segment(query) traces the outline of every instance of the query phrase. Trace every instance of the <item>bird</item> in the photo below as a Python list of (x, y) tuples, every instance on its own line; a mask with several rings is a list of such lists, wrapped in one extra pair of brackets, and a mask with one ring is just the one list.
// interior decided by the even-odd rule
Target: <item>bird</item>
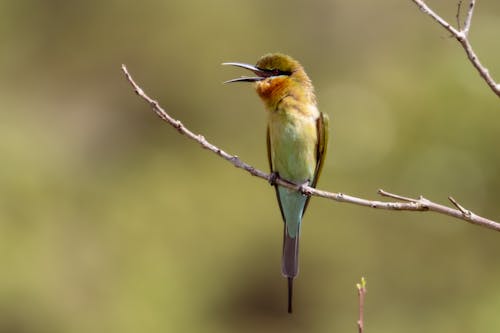
[(293, 283), (299, 271), (298, 254), (302, 220), (308, 205), (310, 197), (302, 192), (275, 184), (277, 178), (283, 179), (300, 186), (308, 185), (315, 188), (324, 165), (328, 141), (328, 128), (329, 120), (328, 115), (319, 111), (312, 83), (301, 64), (290, 56), (280, 53), (270, 53), (261, 57), (255, 65), (237, 62), (227, 62), (222, 65), (236, 66), (253, 72), (254, 76), (242, 76), (238, 78), (226, 81), (225, 83), (243, 82), (252, 82), (266, 109), (268, 118), (266, 139), (267, 145), (267, 155), (271, 172), (270, 182), (275, 188), (277, 199), (284, 225), (281, 271), (283, 276), (287, 279), (288, 301), (288, 313), (293, 313)]

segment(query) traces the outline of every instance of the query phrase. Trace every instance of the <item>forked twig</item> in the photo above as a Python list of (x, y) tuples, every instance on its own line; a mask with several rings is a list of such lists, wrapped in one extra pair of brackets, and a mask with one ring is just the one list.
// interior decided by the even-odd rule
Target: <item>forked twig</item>
[(479, 60), (479, 59), (472, 47), (468, 37), (469, 32), (471, 27), (471, 23), (476, 1), (474, 0), (470, 0), (463, 28), (460, 27), (460, 13), (462, 5), (462, 1), (460, 0), (458, 4), (457, 19), (457, 28), (454, 27), (435, 12), (422, 0), (412, 0), (422, 12), (428, 15), (444, 28), (451, 33), (451, 34), (462, 46), (466, 53), (469, 60), (476, 69), (480, 75), (494, 93), (500, 98), (500, 85), (494, 80), (489, 71)]

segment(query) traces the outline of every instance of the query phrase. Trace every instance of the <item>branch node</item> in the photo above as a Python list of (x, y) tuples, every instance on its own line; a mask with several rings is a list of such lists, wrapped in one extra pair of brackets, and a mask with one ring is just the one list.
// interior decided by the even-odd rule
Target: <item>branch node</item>
[(230, 157), (230, 162), (234, 164), (236, 164), (240, 162), (238, 157), (235, 155), (234, 155)]
[(466, 35), (466, 31), (464, 30), (460, 31), (458, 31), (456, 35), (454, 37), (460, 42), (464, 42), (467, 37)]

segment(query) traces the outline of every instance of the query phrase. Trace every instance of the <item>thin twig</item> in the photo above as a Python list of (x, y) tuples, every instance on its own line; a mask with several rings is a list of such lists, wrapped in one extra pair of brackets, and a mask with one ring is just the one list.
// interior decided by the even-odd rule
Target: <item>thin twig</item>
[(466, 35), (464, 36), (468, 37), (468, 33), (470, 29), (472, 18), (475, 6), (475, 0), (470, 0), (469, 7), (465, 21), (463, 30), (461, 31)]
[(341, 193), (328, 192), (304, 185), (296, 184), (264, 172), (255, 168), (239, 159), (236, 155), (232, 155), (207, 141), (202, 135), (196, 134), (191, 131), (183, 125), (180, 121), (173, 118), (161, 107), (157, 101), (149, 97), (135, 82), (123, 64), (122, 69), (128, 81), (132, 86), (137, 95), (147, 102), (158, 116), (173, 127), (180, 133), (201, 145), (202, 148), (209, 150), (226, 160), (236, 167), (244, 170), (252, 175), (275, 183), (281, 186), (298, 191), (306, 195), (322, 197), (339, 202), (343, 202), (371, 208), (390, 210), (409, 211), (430, 211), (446, 215), (466, 221), (470, 223), (485, 227), (493, 230), (500, 231), (500, 223), (485, 218), (472, 213), (468, 216), (458, 209), (454, 209), (449, 207), (432, 202), (422, 197), (418, 199), (409, 198), (387, 192), (381, 189), (378, 192), (381, 196), (390, 197), (403, 202), (385, 202), (360, 198)]
[(448, 198), (453, 205), (459, 210), (460, 210), (463, 215), (467, 217), (469, 217), (473, 214), (472, 213), (471, 211), (466, 209), (461, 205), (452, 197), (451, 196)]
[(418, 202), (418, 200), (395, 194), (390, 193), (383, 190), (384, 189), (379, 189), (378, 192), (381, 196), (389, 197), (400, 201), (412, 202), (414, 203)]
[(460, 17), (462, 5), (463, 0), (459, 0), (457, 6), (457, 11), (456, 16), (457, 26), (460, 31), (461, 29), (461, 24)]
[(456, 38), (460, 33), (460, 32), (450, 25), (447, 21), (442, 18), (426, 5), (424, 1), (420, 0), (412, 0), (418, 7), (422, 12), (430, 16), (442, 26), (446, 29)]
[[(460, 29), (460, 24), (458, 25), (458, 29), (455, 28), (425, 4), (424, 0), (412, 0), (422, 12), (428, 15), (448, 31), (449, 31), (454, 38), (461, 44), (466, 53), (468, 58), (483, 79), (497, 96), (500, 97), (500, 84), (496, 83), (486, 67), (481, 64), (468, 39), (468, 32), (469, 34), (473, 14), (475, 6), (475, 0), (470, 0), (468, 9), (463, 29)], [(459, 2), (459, 12), (461, 5)]]
[(361, 282), (356, 285), (357, 286), (359, 303), (359, 318), (357, 322), (358, 329), (358, 333), (363, 333), (364, 331), (364, 309), (365, 297), (367, 292), (366, 285), (366, 281), (364, 277), (361, 277)]

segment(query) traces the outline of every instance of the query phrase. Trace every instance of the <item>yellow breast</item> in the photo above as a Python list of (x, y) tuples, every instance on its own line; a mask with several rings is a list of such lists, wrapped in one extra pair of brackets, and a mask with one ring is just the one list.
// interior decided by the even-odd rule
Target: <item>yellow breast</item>
[(318, 140), (316, 122), (319, 113), (315, 105), (304, 105), (300, 106), (285, 102), (274, 111), (269, 113), (269, 124), (271, 156), (273, 165), (273, 170), (279, 173), (282, 178), (297, 182), (304, 182), (313, 178), (317, 161), (317, 144)]

